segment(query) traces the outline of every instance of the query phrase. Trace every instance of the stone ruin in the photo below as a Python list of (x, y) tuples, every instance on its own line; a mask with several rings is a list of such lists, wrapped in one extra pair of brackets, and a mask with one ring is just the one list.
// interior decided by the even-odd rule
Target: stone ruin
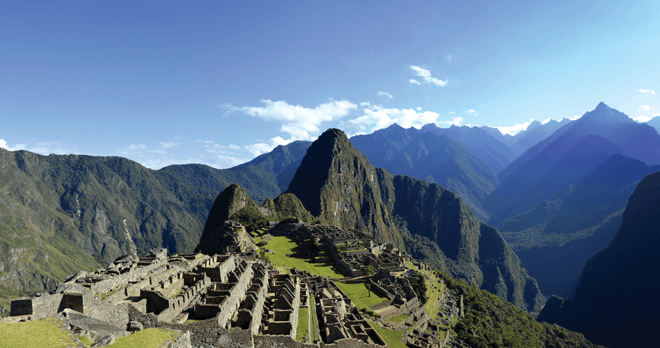
[[(90, 272), (83, 271), (71, 276), (54, 291), (31, 298), (14, 299), (11, 303), (11, 316), (3, 321), (14, 322), (56, 317), (64, 319), (73, 334), (86, 336), (101, 346), (133, 332), (149, 328), (167, 328), (185, 332), (171, 347), (272, 347), (277, 345), (287, 347), (357, 347), (381, 348), (386, 344), (370, 327), (347, 296), (339, 292), (332, 282), (322, 277), (311, 279), (294, 274), (282, 275), (269, 272), (273, 269), (260, 260), (235, 254), (209, 255), (198, 253), (168, 256), (166, 249), (156, 249), (137, 261), (128, 256), (122, 256), (105, 268)], [(319, 341), (297, 342), (298, 317), (301, 310), (317, 313), (318, 324), (308, 326), (317, 328)]]

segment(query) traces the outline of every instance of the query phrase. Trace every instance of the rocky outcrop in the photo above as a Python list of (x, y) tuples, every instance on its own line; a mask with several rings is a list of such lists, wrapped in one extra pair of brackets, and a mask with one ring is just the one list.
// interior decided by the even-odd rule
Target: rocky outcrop
[(324, 222), (342, 227), (359, 229), (368, 233), (376, 240), (382, 242), (390, 242), (402, 246), (402, 241), (396, 230), (390, 211), (383, 200), (376, 168), (358, 151), (353, 147), (343, 131), (336, 129), (328, 129), (309, 148), (286, 192), (296, 195), (307, 209)]
[(584, 269), (576, 293), (575, 299), (570, 301), (557, 298), (552, 298), (537, 319), (559, 324), (573, 330), (581, 332), (593, 342), (613, 347), (652, 346), (657, 345), (657, 338), (654, 332), (660, 317), (660, 304), (654, 299), (660, 286), (660, 280), (655, 275), (660, 267), (660, 235), (658, 231), (660, 223), (660, 172), (648, 176), (641, 181), (632, 195), (624, 212), (622, 224), (609, 247), (599, 252), (588, 261)]
[(439, 247), (434, 257), (439, 258), (453, 276), (465, 279), (490, 291), (520, 308), (532, 313), (538, 313), (543, 306), (544, 300), (535, 280), (529, 276), (518, 258), (497, 230), (480, 222), (467, 205), (454, 193), (438, 185), (401, 175), (395, 176), (380, 168), (375, 168), (354, 148), (341, 130), (331, 129), (321, 135), (310, 147), (289, 188), (289, 192), (295, 194), (312, 214), (329, 223), (345, 228), (370, 231), (375, 240), (402, 243), (404, 239), (397, 227), (396, 216), (402, 218), (412, 235), (426, 237)]

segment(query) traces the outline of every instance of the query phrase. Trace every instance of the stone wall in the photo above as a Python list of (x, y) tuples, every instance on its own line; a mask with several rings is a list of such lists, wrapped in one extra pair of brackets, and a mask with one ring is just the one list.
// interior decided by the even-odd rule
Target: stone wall
[(254, 335), (253, 339), (254, 341), (254, 348), (318, 348), (318, 344), (313, 344), (298, 342), (289, 336), (279, 335)]
[(105, 280), (100, 281), (92, 284), (89, 290), (94, 293), (103, 294), (108, 292), (118, 287), (126, 286), (130, 281), (136, 282), (142, 280), (149, 272), (153, 271), (162, 266), (164, 260), (156, 260), (155, 262), (147, 266), (135, 268), (126, 273), (117, 275)]
[(235, 284), (230, 291), (231, 295), (224, 300), (220, 306), (220, 311), (218, 317), (218, 321), (221, 326), (225, 327), (236, 311), (239, 308), (240, 304), (248, 289), (253, 272), (252, 268), (248, 266), (246, 262), (242, 261), (229, 275), (229, 280), (236, 283)]
[(32, 320), (37, 320), (49, 317), (57, 316), (58, 310), (62, 301), (63, 294), (42, 294), (41, 296), (29, 299), (13, 300), (11, 304), (11, 316), (31, 314)]

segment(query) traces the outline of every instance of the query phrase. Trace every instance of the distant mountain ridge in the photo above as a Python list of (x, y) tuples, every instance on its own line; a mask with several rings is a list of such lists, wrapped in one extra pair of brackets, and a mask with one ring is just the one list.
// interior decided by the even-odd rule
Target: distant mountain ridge
[(547, 138), (525, 152), (500, 174), (501, 183), (489, 197), (485, 205), (492, 217), (491, 222), (497, 224), (505, 219), (529, 210), (550, 197), (579, 175), (601, 163), (614, 154), (622, 154), (642, 161), (649, 165), (660, 164), (660, 135), (650, 126), (637, 123), (620, 112), (600, 103), (595, 109), (574, 122), (567, 123)]
[(381, 167), (395, 174), (407, 175), (430, 182), (439, 184), (459, 194), (472, 210), (482, 219), (488, 219), (488, 213), (483, 209), (482, 204), (499, 183), (496, 171), (460, 144), (447, 135), (437, 135), (432, 126), (425, 126), (426, 130), (418, 130), (414, 128), (405, 129), (395, 124), (385, 129), (379, 130), (371, 134), (352, 137), (350, 142), (376, 166)]

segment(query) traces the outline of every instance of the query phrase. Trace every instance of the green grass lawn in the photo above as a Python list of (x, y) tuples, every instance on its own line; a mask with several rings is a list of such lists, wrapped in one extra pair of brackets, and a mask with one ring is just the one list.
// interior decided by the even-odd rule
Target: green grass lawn
[(274, 236), (263, 249), (271, 249), (275, 251), (275, 254), (266, 253), (269, 259), (281, 272), (286, 273), (284, 266), (291, 268), (295, 267), (300, 270), (303, 270), (315, 275), (325, 276), (331, 278), (344, 278), (344, 275), (338, 272), (334, 264), (318, 263), (311, 263), (309, 259), (296, 258), (285, 256), (285, 254), (292, 254), (297, 245), (292, 240), (285, 236)]
[(299, 307), (298, 321), (296, 341), (302, 341), (306, 342), (305, 338), (308, 336), (308, 331), (309, 315), (307, 307)]
[(119, 338), (115, 341), (116, 342), (106, 347), (117, 348), (130, 348), (134, 347), (147, 348), (157, 348), (163, 346), (164, 340), (175, 340), (182, 334), (180, 332), (172, 330), (151, 328), (136, 332), (127, 336)]
[(397, 323), (399, 323), (409, 318), (410, 316), (406, 314), (401, 314), (399, 315), (398, 315), (387, 320)]
[(370, 324), (378, 333), (390, 348), (406, 348), (408, 347), (399, 340), (404, 337), (404, 336), (396, 331), (384, 328), (379, 325), (375, 323), (370, 322)]
[[(62, 324), (60, 320), (55, 318), (47, 318), (39, 320), (12, 324), (0, 323), (0, 347), (5, 348), (40, 348), (45, 347), (60, 348), (77, 347), (73, 335), (69, 332), (61, 330)], [(128, 348), (132, 347), (157, 348), (163, 345), (164, 341), (169, 339), (173, 341), (181, 335), (181, 332), (171, 330), (155, 329), (146, 329), (118, 339), (112, 344), (107, 347), (114, 348)], [(81, 336), (79, 339), (88, 347), (93, 343), (88, 338)]]
[(14, 324), (0, 323), (0, 345), (4, 348), (30, 348), (51, 347), (55, 348), (64, 347), (76, 347), (74, 338), (72, 334), (61, 329), (62, 325), (60, 320), (53, 318), (47, 318), (40, 320), (23, 322)]
[(348, 284), (343, 283), (339, 282), (334, 282), (338, 287), (351, 298), (352, 302), (360, 309), (365, 308), (382, 302), (388, 299), (387, 298), (378, 296), (378, 295), (372, 292), (369, 297), (369, 292), (364, 283)]
[(317, 329), (318, 323), (316, 313), (315, 298), (311, 295), (309, 301), (310, 302), (311, 316), (311, 331), (312, 329), (311, 336), (311, 341), (312, 343), (316, 342), (319, 338), (317, 335)]

